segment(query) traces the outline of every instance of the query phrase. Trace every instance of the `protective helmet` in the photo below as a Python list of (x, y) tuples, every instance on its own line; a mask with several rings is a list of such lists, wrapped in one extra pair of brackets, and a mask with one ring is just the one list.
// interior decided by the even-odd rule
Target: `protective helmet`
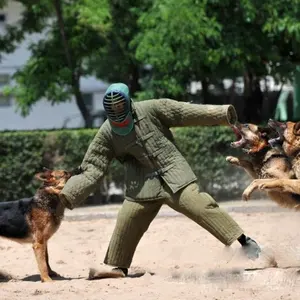
[(129, 89), (127, 85), (122, 83), (114, 83), (109, 86), (105, 93), (103, 100), (103, 107), (107, 114), (107, 117), (111, 125), (112, 129), (116, 134), (123, 135), (127, 135), (133, 129), (134, 123), (132, 115), (131, 104), (131, 99), (129, 93)]

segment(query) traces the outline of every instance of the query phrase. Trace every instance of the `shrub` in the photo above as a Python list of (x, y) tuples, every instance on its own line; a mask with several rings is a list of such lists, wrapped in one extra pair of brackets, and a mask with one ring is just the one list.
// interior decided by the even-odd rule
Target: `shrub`
[[(32, 195), (39, 184), (33, 179), (33, 175), (44, 167), (51, 168), (57, 168), (72, 169), (80, 164), (89, 145), (98, 129), (81, 129), (69, 130), (4, 132), (0, 133), (0, 197), (1, 201), (8, 201)], [(244, 175), (243, 171), (228, 164), (225, 160), (225, 155), (235, 155), (236, 151), (228, 146), (234, 137), (228, 127), (203, 127), (177, 128), (173, 130), (177, 145), (187, 159), (198, 178), (198, 182), (202, 189), (219, 198), (218, 200), (239, 197), (243, 189), (249, 181), (248, 177)], [(113, 161), (105, 178), (108, 183), (113, 181), (120, 185), (123, 185), (123, 166), (117, 161)]]

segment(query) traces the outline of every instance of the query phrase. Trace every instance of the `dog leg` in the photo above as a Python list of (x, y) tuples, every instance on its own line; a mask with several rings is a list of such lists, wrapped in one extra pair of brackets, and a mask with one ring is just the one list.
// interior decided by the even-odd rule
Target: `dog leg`
[(244, 169), (248, 174), (251, 178), (255, 179), (258, 178), (258, 177), (254, 169), (253, 164), (249, 161), (237, 158), (238, 157), (228, 156), (226, 157), (226, 161), (233, 165), (235, 165), (244, 168)]
[[(268, 185), (269, 184), (274, 181), (276, 181), (279, 179), (256, 179), (251, 182), (251, 183), (244, 191), (242, 195), (243, 200), (247, 201), (248, 200), (249, 200), (251, 195), (254, 191), (258, 189), (259, 190), (266, 190)], [(271, 189), (274, 190), (275, 192), (275, 189)]]
[(42, 283), (43, 282), (47, 282), (52, 281), (48, 273), (48, 269), (46, 259), (46, 243), (43, 241), (35, 241), (33, 244), (33, 248), (37, 262), (40, 273)]
[(295, 195), (300, 195), (300, 179), (259, 179), (253, 181), (245, 190), (243, 194), (243, 199), (248, 200), (252, 192), (257, 189), (267, 192), (267, 193), (271, 200), (272, 200), (281, 206), (299, 211), (300, 207), (299, 198), (295, 197)]
[(46, 261), (47, 265), (48, 273), (50, 277), (58, 277), (59, 275), (59, 274), (52, 270), (49, 263), (49, 257), (48, 250), (48, 246), (46, 243)]
[(261, 182), (259, 188), (263, 190), (270, 191), (275, 191), (287, 193), (291, 193), (300, 195), (300, 180), (298, 179), (275, 179), (271, 181)]

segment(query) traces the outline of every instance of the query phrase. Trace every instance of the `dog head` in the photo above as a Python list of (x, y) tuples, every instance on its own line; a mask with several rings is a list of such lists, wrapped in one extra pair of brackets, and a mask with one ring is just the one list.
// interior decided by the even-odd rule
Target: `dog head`
[(269, 127), (276, 131), (277, 132), (277, 136), (276, 137), (269, 140), (269, 143), (271, 146), (279, 141), (282, 143), (282, 147), (287, 156), (291, 157), (297, 155), (300, 151), (300, 122), (291, 122), (289, 121), (285, 122), (281, 122), (270, 119), (268, 122)]
[(43, 184), (42, 188), (46, 190), (48, 192), (54, 194), (59, 194), (62, 189), (71, 176), (78, 174), (79, 172), (78, 168), (69, 172), (64, 170), (51, 170), (44, 168), (44, 171), (39, 173), (35, 174), (35, 178), (43, 183)]
[(268, 140), (274, 135), (274, 131), (268, 127), (262, 127), (251, 123), (245, 124), (237, 123), (231, 127), (236, 136), (236, 141), (230, 143), (231, 147), (236, 148), (241, 148), (244, 152), (249, 153), (256, 153), (268, 147), (269, 147)]

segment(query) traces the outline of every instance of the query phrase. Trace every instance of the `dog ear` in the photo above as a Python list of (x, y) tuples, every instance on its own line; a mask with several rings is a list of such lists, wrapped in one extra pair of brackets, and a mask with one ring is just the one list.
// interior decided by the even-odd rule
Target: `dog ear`
[(293, 131), (294, 135), (300, 135), (300, 122), (296, 122), (293, 128)]

